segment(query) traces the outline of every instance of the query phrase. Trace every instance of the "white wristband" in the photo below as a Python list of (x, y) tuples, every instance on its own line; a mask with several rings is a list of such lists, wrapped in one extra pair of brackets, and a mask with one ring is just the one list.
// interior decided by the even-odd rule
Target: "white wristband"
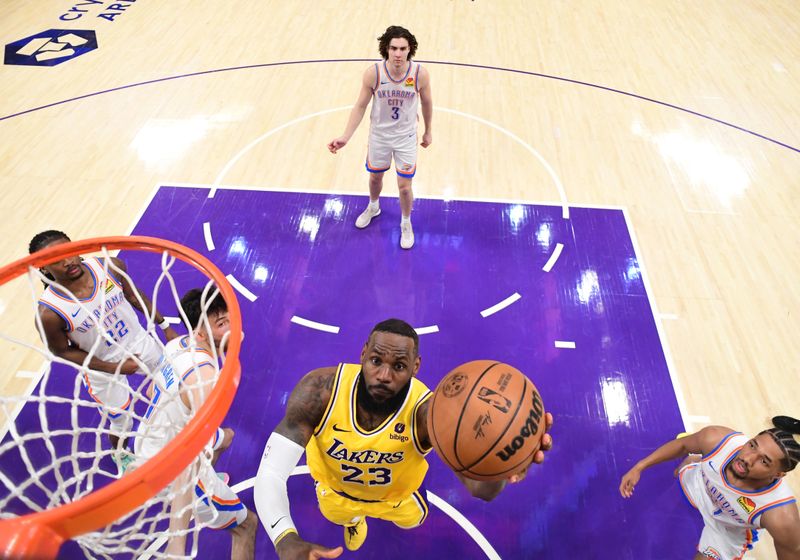
[(305, 451), (304, 448), (280, 434), (273, 432), (268, 439), (259, 467), (254, 486), (254, 500), (258, 516), (273, 544), (277, 544), (279, 540), (291, 532), (297, 532), (290, 515), (290, 511), (287, 487), (287, 481)]
[(161, 330), (165, 330), (169, 328), (170, 326), (170, 324), (166, 318), (164, 318), (162, 322), (158, 324)]

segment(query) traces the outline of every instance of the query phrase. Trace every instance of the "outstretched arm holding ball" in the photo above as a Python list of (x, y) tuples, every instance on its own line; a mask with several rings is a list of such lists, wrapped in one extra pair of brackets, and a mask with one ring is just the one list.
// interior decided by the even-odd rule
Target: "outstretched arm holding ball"
[(417, 410), (416, 425), (422, 447), (433, 447), (442, 460), (450, 467), (473, 496), (485, 501), (491, 501), (503, 490), (508, 482), (514, 483), (523, 480), (531, 463), (541, 464), (554, 443), (549, 432), (553, 423), (553, 415), (544, 411), (540, 395), (531, 381), (518, 370), (507, 364), (485, 360), (478, 360), (458, 366), (445, 377), (428, 400)]

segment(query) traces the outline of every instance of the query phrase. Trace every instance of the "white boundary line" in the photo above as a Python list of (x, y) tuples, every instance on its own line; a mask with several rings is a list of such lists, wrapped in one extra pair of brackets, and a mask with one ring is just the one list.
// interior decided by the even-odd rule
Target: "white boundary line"
[(552, 269), (562, 252), (564, 247), (563, 243), (557, 243), (555, 249), (542, 269), (544, 272), (548, 272)]
[(481, 316), (485, 318), (509, 306), (517, 301), (522, 297), (519, 293), (515, 292), (514, 294), (506, 298), (500, 302), (480, 312)]
[(474, 540), (490, 560), (501, 560), (501, 557), (491, 545), (486, 538), (468, 519), (451, 505), (438, 496), (429, 491), (426, 491), (426, 496), (429, 502), (437, 507), (452, 519)]
[[(569, 205), (563, 185), (558, 175), (546, 159), (533, 147), (514, 133), (490, 121), (474, 115), (453, 109), (437, 106), (437, 111), (457, 115), (480, 123), (504, 134), (522, 146), (538, 160), (550, 177), (558, 193), (563, 219), (569, 219)], [(230, 169), (248, 152), (263, 140), (284, 129), (307, 120), (335, 112), (351, 109), (353, 106), (343, 106), (317, 112), (296, 118), (266, 132), (253, 140), (243, 148), (227, 162), (215, 179), (207, 198), (214, 198), (217, 190), (217, 185), (222, 182)]]
[(295, 124), (320, 116), (330, 113), (352, 108), (352, 106), (344, 106), (317, 112), (294, 119), (268, 131), (250, 142), (250, 143), (239, 151), (234, 157), (229, 160), (218, 175), (214, 182), (214, 185), (208, 194), (208, 198), (214, 198), (217, 190), (216, 185), (221, 182), (227, 173), (246, 153), (263, 140), (276, 133)]
[(155, 184), (147, 198), (145, 202), (140, 209), (135, 219), (129, 226), (126, 231), (125, 235), (131, 236), (134, 229), (138, 223), (139, 223), (155, 197), (161, 187), (164, 186), (161, 182)]
[(644, 262), (644, 257), (640, 247), (631, 221), (626, 208), (623, 208), (622, 211), (635, 253), (638, 259), (639, 268), (644, 286), (654, 319), (663, 352), (682, 420), (686, 429), (688, 416), (686, 406), (684, 394), (676, 375), (674, 363), (664, 330), (661, 318), (649, 279)]
[(293, 323), (310, 328), (318, 330), (335, 334), (338, 334), (340, 330), (340, 327), (313, 321), (294, 315), (290, 321)]
[(214, 251), (215, 247), (211, 233), (210, 222), (203, 222), (203, 228), (204, 238), (206, 245), (208, 251)]
[(0, 428), (0, 441), (3, 441), (8, 433), (9, 428), (12, 423), (16, 424), (16, 420), (25, 405), (28, 404), (28, 400), (31, 396), (34, 390), (38, 387), (45, 372), (49, 367), (49, 362), (45, 361), (40, 368), (39, 373), (36, 378), (32, 378), (17, 404), (5, 420), (7, 420)]
[[(269, 187), (250, 185), (215, 185), (204, 183), (191, 183), (176, 181), (161, 181), (157, 187), (165, 187), (205, 189), (256, 191), (337, 195), (368, 196), (364, 190), (353, 191), (345, 190), (313, 189), (306, 186), (290, 187)], [(441, 195), (420, 194), (419, 196), (415, 194), (415, 198), (421, 199), (509, 204), (516, 204), (555, 207), (562, 207), (560, 203), (542, 200), (481, 197), (457, 197)], [(581, 209), (624, 210), (627, 206), (613, 205), (606, 205), (582, 203), (570, 203), (569, 207)]]
[(433, 326), (414, 328), (415, 332), (419, 335), (423, 335), (433, 333), (439, 332), (439, 328), (438, 325), (431, 325)]
[[(432, 492), (426, 490), (426, 497), (429, 503), (437, 507), (445, 514), (452, 519), (470, 536), (486, 555), (491, 560), (502, 560), (500, 556), (481, 532), (461, 513), (453, 506)], [(254, 487), (255, 476), (254, 477), (238, 483), (230, 488), (237, 494), (242, 491)], [(307, 465), (300, 465), (295, 467), (291, 476), (302, 474), (310, 474)], [(149, 557), (141, 557), (140, 560), (147, 560)]]
[(555, 348), (570, 349), (575, 349), (577, 344), (573, 341), (568, 341), (556, 340), (554, 343)]
[(563, 219), (569, 219), (569, 205), (563, 185), (555, 171), (552, 167), (539, 152), (522, 139), (510, 131), (485, 119), (466, 113), (452, 109), (437, 106), (437, 112), (443, 112), (458, 115), (478, 122), (499, 131), (507, 136), (521, 145), (535, 157), (546, 170), (554, 184), (558, 193), (561, 203)]
[(249, 301), (254, 302), (258, 297), (254, 294), (237, 280), (232, 274), (227, 274), (226, 277), (231, 284), (238, 292), (249, 300)]

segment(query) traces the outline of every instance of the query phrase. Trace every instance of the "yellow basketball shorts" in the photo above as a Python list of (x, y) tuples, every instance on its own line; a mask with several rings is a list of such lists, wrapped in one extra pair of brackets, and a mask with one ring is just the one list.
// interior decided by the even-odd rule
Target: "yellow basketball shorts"
[(429, 507), (424, 495), (424, 489), (415, 490), (410, 496), (398, 502), (367, 502), (355, 500), (341, 495), (319, 483), (316, 483), (316, 492), (320, 510), (325, 517), (334, 524), (346, 526), (353, 525), (362, 517), (371, 517), (389, 521), (404, 529), (410, 529), (420, 526), (427, 518)]

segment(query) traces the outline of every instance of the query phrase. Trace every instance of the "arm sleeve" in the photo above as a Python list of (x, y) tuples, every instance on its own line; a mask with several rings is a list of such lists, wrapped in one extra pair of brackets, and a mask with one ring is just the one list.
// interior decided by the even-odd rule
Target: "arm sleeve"
[(273, 432), (268, 439), (259, 467), (254, 486), (254, 500), (258, 516), (274, 545), (291, 532), (297, 532), (290, 515), (290, 510), (287, 487), (287, 481), (305, 451), (301, 446), (280, 434)]

